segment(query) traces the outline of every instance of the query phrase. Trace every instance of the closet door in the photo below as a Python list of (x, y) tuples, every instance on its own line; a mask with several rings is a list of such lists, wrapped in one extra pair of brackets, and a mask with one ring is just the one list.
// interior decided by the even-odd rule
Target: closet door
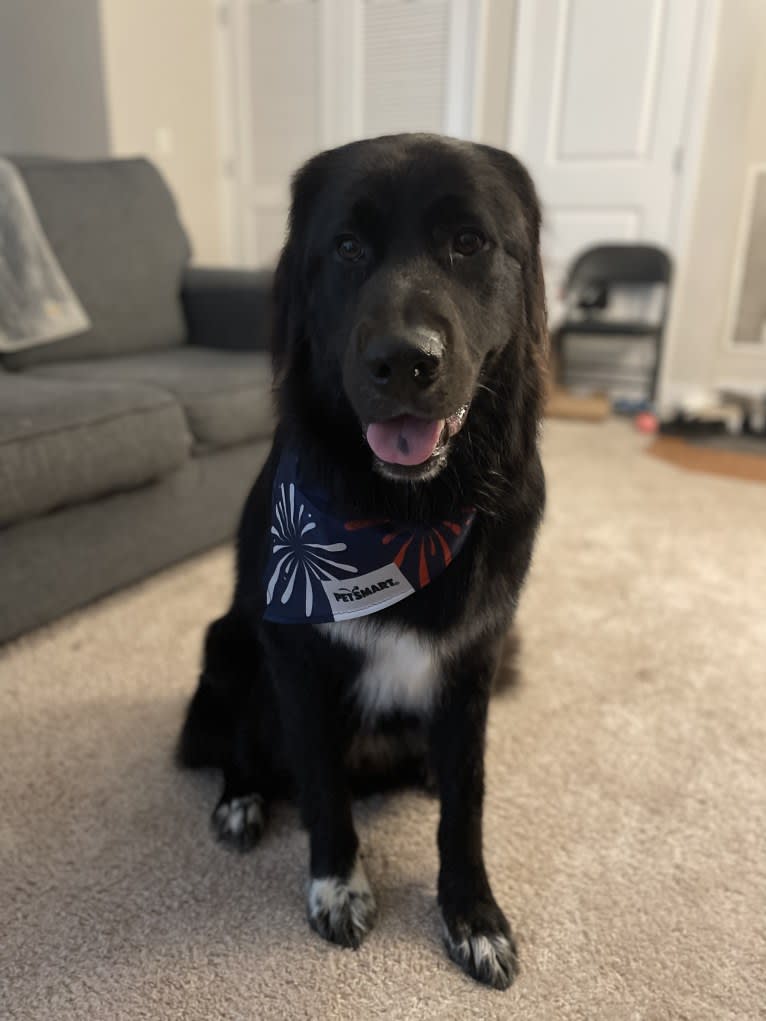
[(220, 0), (218, 26), (219, 107), (222, 131), (229, 246), (231, 256), (248, 265), (273, 265), (283, 239), (289, 201), (289, 178), (305, 159), (319, 150), (359, 138), (406, 131), (444, 132), (468, 138), (472, 133), (476, 58), (484, 0)]

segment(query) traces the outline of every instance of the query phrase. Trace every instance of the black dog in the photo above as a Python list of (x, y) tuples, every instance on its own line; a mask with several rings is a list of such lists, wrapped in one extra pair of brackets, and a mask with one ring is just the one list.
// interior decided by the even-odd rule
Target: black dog
[(310, 836), (309, 922), (324, 938), (355, 948), (372, 925), (376, 905), (361, 864), (351, 807), (354, 791), (432, 777), (441, 800), (438, 895), (448, 952), (473, 977), (500, 988), (508, 987), (518, 966), (509, 926), (490, 889), (482, 854), (483, 753), (489, 690), (528, 567), (544, 501), (544, 479), (537, 448), (546, 340), (544, 289), (539, 252), (539, 209), (531, 179), (516, 158), (490, 147), (425, 135), (399, 135), (347, 145), (312, 158), (295, 177), (289, 235), (276, 274), (273, 350), (278, 398), (278, 424), (273, 449), (247, 501), (241, 523), (236, 591), (230, 611), (208, 630), (203, 672), (181, 736), (179, 755), (184, 765), (222, 767), (225, 788), (212, 820), (219, 839), (244, 850), (260, 837), (268, 800), (294, 791)]

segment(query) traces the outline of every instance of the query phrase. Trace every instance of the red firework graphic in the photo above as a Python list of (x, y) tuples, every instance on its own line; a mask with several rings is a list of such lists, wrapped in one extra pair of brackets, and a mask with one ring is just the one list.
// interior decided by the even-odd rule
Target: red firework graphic
[(382, 545), (395, 548), (394, 563), (401, 569), (410, 548), (417, 561), (419, 583), (421, 587), (431, 582), (431, 566), (439, 571), (449, 565), (452, 560), (452, 552), (448, 544), (446, 534), (451, 533), (455, 536), (460, 535), (472, 515), (470, 511), (464, 524), (449, 520), (443, 520), (434, 525), (413, 526), (398, 525), (386, 518), (345, 521), (344, 528), (348, 531), (357, 531), (373, 527), (381, 529), (390, 525), (390, 530), (384, 532), (381, 538)]

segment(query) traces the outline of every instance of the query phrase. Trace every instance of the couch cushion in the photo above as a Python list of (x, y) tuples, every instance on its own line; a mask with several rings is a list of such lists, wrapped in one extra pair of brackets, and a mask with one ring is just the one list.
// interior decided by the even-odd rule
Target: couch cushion
[(273, 429), (270, 357), (262, 352), (234, 352), (209, 348), (185, 346), (162, 352), (152, 352), (113, 359), (43, 366), (33, 371), (35, 375), (63, 379), (80, 379), (95, 382), (119, 380), (153, 384), (172, 393), (184, 408), (197, 452), (220, 448), (268, 437)]
[(189, 256), (189, 246), (172, 196), (157, 170), (144, 159), (93, 161), (44, 161), (19, 158), (14, 160), (31, 196), (38, 218), (62, 269), (91, 320), (92, 328), (76, 336), (10, 354), (3, 359), (10, 368), (21, 368), (54, 360), (99, 357), (180, 344), (186, 335), (180, 302), (180, 279)]
[(159, 389), (135, 384), (93, 383), (36, 378), (24, 374), (0, 372), (0, 527), (66, 505), (91, 500), (119, 490), (129, 490), (167, 474), (188, 459), (190, 439), (181, 407), (170, 395)]

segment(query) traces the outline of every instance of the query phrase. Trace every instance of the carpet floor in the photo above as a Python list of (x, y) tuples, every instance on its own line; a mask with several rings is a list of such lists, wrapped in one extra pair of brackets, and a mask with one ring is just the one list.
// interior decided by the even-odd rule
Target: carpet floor
[(544, 445), (551, 503), (519, 617), (523, 645), (521, 682), (493, 702), (488, 741), (485, 846), (495, 893), (514, 923), (523, 971), (507, 994), (477, 986), (450, 963), (441, 949), (435, 897), (437, 804), (417, 792), (371, 799), (356, 806), (359, 833), (381, 911), (377, 926), (358, 953), (332, 948), (310, 932), (303, 918), (307, 841), (291, 806), (278, 807), (262, 843), (250, 856), (233, 856), (212, 843), (205, 825), (218, 789), (214, 776), (176, 772), (170, 757), (186, 698), (194, 687), (203, 627), (228, 603), (233, 558), (227, 549), (196, 558), (3, 648), (0, 662), (0, 1018), (34, 1021), (301, 1019), (524, 1019), (528, 1021), (718, 1021), (766, 1017), (766, 490), (762, 485), (688, 473), (644, 454), (646, 442), (619, 421), (596, 425), (548, 422)]

